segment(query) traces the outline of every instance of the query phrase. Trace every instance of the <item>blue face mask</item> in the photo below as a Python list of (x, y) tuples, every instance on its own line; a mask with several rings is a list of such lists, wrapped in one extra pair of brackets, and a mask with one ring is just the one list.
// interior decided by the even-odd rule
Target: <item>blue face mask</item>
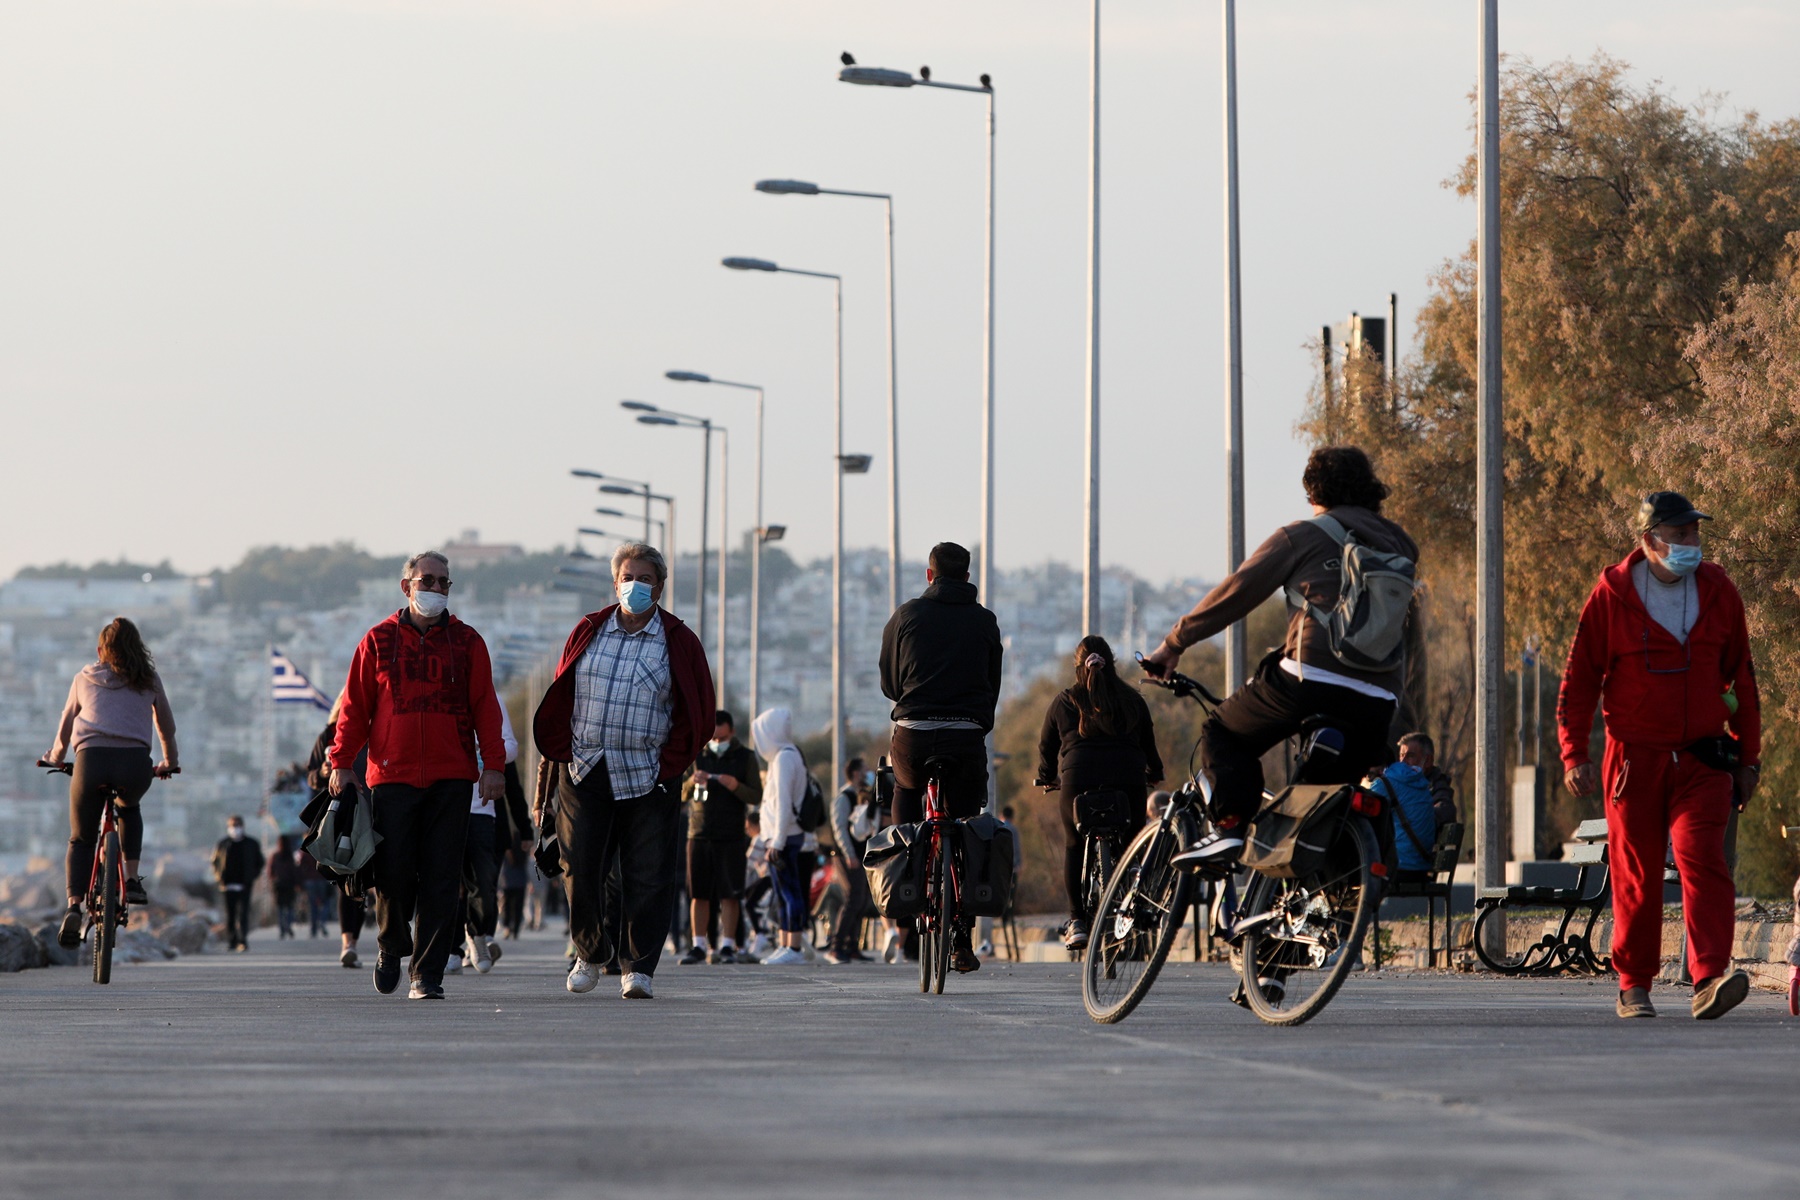
[(651, 585), (640, 580), (635, 580), (617, 585), (617, 594), (624, 609), (633, 616), (648, 612), (653, 602)]
[(1693, 574), (1703, 559), (1702, 547), (1695, 545), (1665, 544), (1668, 549), (1662, 565), (1680, 578)]

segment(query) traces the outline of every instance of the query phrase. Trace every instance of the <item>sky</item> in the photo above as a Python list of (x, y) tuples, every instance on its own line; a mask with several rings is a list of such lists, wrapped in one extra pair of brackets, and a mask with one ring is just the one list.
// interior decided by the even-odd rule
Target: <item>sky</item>
[[(571, 467), (648, 480), (679, 497), (679, 548), (696, 545), (701, 449), (698, 433), (636, 425), (622, 398), (711, 417), (731, 429), (730, 523), (734, 542), (752, 522), (754, 421), (748, 393), (663, 380), (676, 367), (767, 387), (766, 514), (802, 558), (831, 547), (832, 305), (825, 280), (722, 270), (721, 256), (748, 255), (844, 276), (844, 447), (876, 456), (872, 473), (845, 480), (847, 544), (885, 544), (886, 310), (881, 205), (861, 199), (758, 195), (754, 180), (779, 176), (896, 195), (901, 531), (909, 559), (939, 540), (978, 541), (984, 134), (981, 96), (838, 84), (838, 54), (964, 83), (991, 72), (998, 109), (996, 564), (1007, 568), (1081, 557), (1087, 231), (1088, 4), (1068, 0), (638, 0), (85, 0), (79, 5), (0, 0), (0, 415), (11, 452), (0, 476), (0, 579), (25, 564), (128, 556), (203, 572), (257, 545), (353, 541), (381, 554), (421, 549), (465, 529), (538, 548), (571, 541), (578, 525), (634, 526), (590, 512), (599, 498)], [(1479, 6), (1472, 0), (1245, 0), (1238, 15), (1248, 534), (1251, 543), (1304, 512), (1296, 437), (1319, 327), (1399, 298), (1404, 346), (1432, 275), (1473, 238), (1475, 208), (1442, 185), (1471, 148)], [(1102, 559), (1155, 580), (1223, 574), (1223, 334), (1220, 7), (1173, 0), (1106, 0), (1102, 17)], [(1605, 51), (1689, 102), (1721, 93), (1727, 114), (1800, 115), (1800, 5), (1639, 0), (1504, 0), (1502, 47), (1542, 62)]]

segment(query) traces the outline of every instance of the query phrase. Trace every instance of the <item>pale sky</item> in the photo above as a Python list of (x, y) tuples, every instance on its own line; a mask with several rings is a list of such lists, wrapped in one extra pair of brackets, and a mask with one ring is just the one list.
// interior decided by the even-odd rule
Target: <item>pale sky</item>
[[(731, 427), (733, 538), (751, 519), (752, 405), (745, 394), (663, 381), (671, 367), (764, 383), (769, 390), (767, 514), (803, 558), (830, 548), (831, 321), (828, 284), (723, 270), (720, 256), (747, 255), (845, 275), (846, 449), (875, 454), (877, 471), (847, 481), (847, 543), (885, 544), (885, 312), (879, 204), (754, 193), (764, 176), (897, 194), (902, 519), (906, 553), (977, 535), (984, 136), (980, 96), (839, 85), (837, 54), (966, 83), (990, 71), (999, 100), (998, 564), (1079, 559), (1084, 351), (1088, 5), (1071, 0), (602, 2), (595, 0), (0, 1), (0, 403), (10, 454), (0, 477), (0, 579), (27, 563), (126, 555), (198, 571), (235, 561), (250, 545), (351, 539), (383, 554), (422, 548), (466, 527), (535, 548), (568, 541), (601, 498), (566, 474), (572, 466), (649, 479), (682, 499), (682, 549), (696, 544), (699, 435), (637, 426), (616, 404), (627, 396), (715, 417)], [(1441, 186), (1468, 150), (1477, 53), (1476, 0), (1243, 0), (1239, 36), (1249, 541), (1302, 514), (1295, 437), (1318, 327), (1400, 296), (1405, 342), (1431, 274), (1473, 236), (1475, 210)], [(1103, 14), (1103, 559), (1157, 579), (1222, 573), (1222, 258), (1218, 4), (1108, 0)], [(1800, 5), (1511, 0), (1502, 4), (1502, 45), (1541, 62), (1603, 49), (1691, 101), (1707, 91), (1773, 119), (1800, 114)]]

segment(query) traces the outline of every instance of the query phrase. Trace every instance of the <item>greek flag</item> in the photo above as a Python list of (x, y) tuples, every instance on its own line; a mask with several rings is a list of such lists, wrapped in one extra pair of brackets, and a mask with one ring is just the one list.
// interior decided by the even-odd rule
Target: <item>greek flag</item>
[(272, 695), (276, 704), (307, 704), (328, 712), (331, 707), (331, 700), (312, 684), (290, 659), (277, 648), (271, 648)]

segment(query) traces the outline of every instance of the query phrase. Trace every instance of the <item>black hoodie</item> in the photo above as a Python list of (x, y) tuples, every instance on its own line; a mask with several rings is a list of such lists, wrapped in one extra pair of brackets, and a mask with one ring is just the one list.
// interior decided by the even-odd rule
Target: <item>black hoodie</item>
[(977, 586), (966, 581), (938, 580), (919, 597), (900, 605), (884, 628), (880, 664), (883, 695), (895, 702), (890, 719), (923, 721), (958, 720), (975, 722), (985, 732), (993, 727), (1001, 683), (1003, 647), (995, 615), (977, 602)]

